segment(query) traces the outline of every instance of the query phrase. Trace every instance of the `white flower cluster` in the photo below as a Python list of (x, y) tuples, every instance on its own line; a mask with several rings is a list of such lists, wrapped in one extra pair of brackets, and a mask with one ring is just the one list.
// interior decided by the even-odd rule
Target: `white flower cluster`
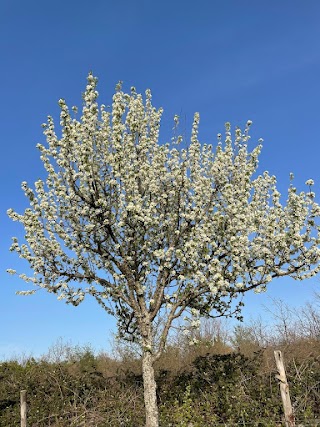
[[(284, 206), (276, 186), (276, 179), (267, 172), (256, 176), (261, 144), (252, 150), (248, 150), (250, 119), (244, 131), (236, 129), (233, 137), (230, 123), (226, 124), (225, 139), (219, 133), (217, 148), (198, 142), (199, 113), (195, 113), (190, 142), (177, 135), (171, 145), (158, 142), (162, 110), (153, 108), (149, 89), (142, 97), (133, 87), (130, 94), (124, 93), (119, 85), (113, 99), (110, 111), (97, 103), (96, 79), (89, 74), (80, 120), (74, 119), (64, 100), (60, 100), (62, 137), (57, 136), (54, 121), (50, 116), (44, 128), (47, 144), (38, 146), (48, 176), (46, 182), (38, 180), (32, 190), (25, 181), (22, 186), (31, 206), (21, 215), (9, 209), (9, 217), (23, 224), (26, 234), (26, 242), (21, 244), (14, 237), (11, 249), (28, 261), (35, 275), (24, 279), (57, 294), (59, 298), (76, 305), (82, 301), (85, 293), (91, 293), (101, 305), (107, 296), (117, 305), (118, 316), (124, 315), (124, 305), (135, 313), (135, 319), (154, 319), (167, 304), (169, 322), (190, 305), (203, 313), (213, 309), (224, 311), (227, 307), (225, 297), (233, 298), (249, 289), (263, 290), (273, 278), (286, 275), (299, 279), (310, 277), (319, 272), (319, 223), (320, 207), (308, 193), (298, 193), (293, 186), (289, 186), (287, 202)], [(81, 284), (89, 284), (102, 292), (83, 289)], [(194, 326), (198, 325), (198, 315), (194, 315)], [(307, 180), (306, 185), (313, 186), (313, 180)], [(173, 119), (178, 127), (178, 116)]]
[(314, 185), (314, 181), (311, 179), (309, 179), (304, 183), (308, 186), (313, 186)]

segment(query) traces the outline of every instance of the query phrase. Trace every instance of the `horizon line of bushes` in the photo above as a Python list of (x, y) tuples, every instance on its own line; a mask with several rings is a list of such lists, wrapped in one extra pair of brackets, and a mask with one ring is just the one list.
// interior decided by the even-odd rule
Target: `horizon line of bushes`
[[(274, 349), (283, 351), (293, 407), (297, 421), (305, 425), (320, 425), (320, 311), (314, 304), (304, 308), (301, 312), (292, 311), (282, 303), (278, 303), (276, 314), (279, 320), (270, 332), (260, 319), (250, 324), (239, 325), (230, 330), (227, 323), (220, 320), (205, 321), (197, 335), (198, 345), (190, 346), (188, 336), (177, 333), (170, 341), (163, 355), (156, 365), (157, 389), (160, 414), (160, 426), (165, 427), (210, 427), (222, 425), (263, 426), (270, 427), (283, 425), (283, 414), (278, 382), (275, 378), (276, 370), (273, 354)], [(20, 390), (27, 389), (28, 411), (28, 426), (33, 427), (121, 427), (144, 427), (143, 388), (140, 359), (138, 349), (123, 342), (114, 346), (115, 357), (103, 353), (97, 354), (88, 346), (80, 347), (58, 342), (43, 357), (8, 360), (0, 363), (0, 427), (20, 427)]]

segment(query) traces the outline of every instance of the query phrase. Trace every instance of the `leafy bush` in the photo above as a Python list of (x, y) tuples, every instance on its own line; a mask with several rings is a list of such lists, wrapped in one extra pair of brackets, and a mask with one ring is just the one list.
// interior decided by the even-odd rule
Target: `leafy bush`
[[(19, 427), (20, 390), (27, 389), (29, 427), (135, 427), (144, 426), (143, 393), (142, 379), (138, 359), (116, 361), (105, 355), (96, 356), (90, 348), (69, 347), (59, 354), (37, 360), (32, 358), (19, 362), (15, 360), (0, 363), (0, 427)], [(275, 364), (273, 358), (273, 346), (263, 349), (255, 342), (257, 350), (249, 355), (249, 344), (244, 354), (224, 347), (223, 354), (217, 354), (212, 346), (206, 344), (207, 354), (203, 355), (204, 347), (191, 349), (189, 355), (173, 347), (169, 352), (177, 357), (173, 365), (166, 354), (157, 369), (158, 393), (161, 427), (212, 427), (220, 425), (258, 425), (265, 427), (275, 427), (281, 424), (283, 417), (278, 383), (275, 379)], [(320, 425), (320, 374), (319, 339), (301, 338), (289, 344), (278, 343), (276, 347), (284, 352), (291, 397), (296, 417), (302, 423)]]

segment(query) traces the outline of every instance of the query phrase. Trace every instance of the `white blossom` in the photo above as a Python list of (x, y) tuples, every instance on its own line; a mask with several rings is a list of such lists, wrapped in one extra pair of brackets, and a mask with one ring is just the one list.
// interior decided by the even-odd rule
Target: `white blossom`
[(192, 346), (193, 346), (199, 343), (199, 340), (195, 338), (193, 338), (189, 341), (189, 345)]
[[(30, 205), (22, 214), (9, 209), (8, 216), (24, 226), (25, 240), (13, 238), (10, 250), (15, 252), (30, 265), (33, 275), (20, 274), (19, 277), (37, 289), (45, 289), (66, 302), (78, 306), (88, 293), (109, 313), (115, 313), (123, 336), (140, 341), (157, 358), (163, 349), (171, 325), (177, 313), (192, 313), (186, 327), (198, 328), (201, 317), (214, 313), (221, 316), (229, 313), (233, 299), (251, 288), (261, 293), (272, 279), (287, 275), (299, 280), (313, 276), (320, 271), (319, 228), (320, 206), (316, 203), (314, 192), (300, 192), (290, 183), (286, 201), (277, 189), (276, 178), (266, 171), (259, 175), (257, 171), (262, 139), (255, 148), (249, 149), (251, 120), (247, 121), (244, 130), (234, 129), (227, 121), (224, 134), (219, 132), (216, 146), (199, 142), (200, 114), (196, 113), (193, 120), (190, 141), (178, 135), (179, 117), (174, 117), (174, 136), (170, 143), (163, 143), (160, 137), (160, 124), (163, 111), (153, 106), (151, 93), (148, 89), (143, 96), (134, 88), (128, 93), (123, 92), (121, 83), (117, 86), (110, 108), (98, 104), (97, 79), (90, 73), (84, 95), (82, 111), (76, 116), (76, 108), (69, 110), (65, 100), (59, 99), (61, 130), (50, 115), (43, 129), (47, 144), (37, 144), (47, 176), (45, 180), (38, 180), (32, 188), (25, 180), (21, 185)], [(152, 334), (151, 322), (157, 322), (159, 341)], [(310, 178), (305, 184), (310, 187), (315, 184)], [(7, 269), (8, 273), (15, 274), (15, 270)], [(32, 289), (21, 294), (35, 293)]]
[(314, 185), (314, 181), (312, 179), (308, 179), (305, 183), (307, 186), (311, 186)]

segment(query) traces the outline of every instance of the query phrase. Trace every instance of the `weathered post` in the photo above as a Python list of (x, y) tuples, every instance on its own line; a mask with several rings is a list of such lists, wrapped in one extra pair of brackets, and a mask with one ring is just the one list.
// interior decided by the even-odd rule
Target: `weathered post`
[(27, 427), (27, 405), (26, 394), (26, 390), (21, 390), (20, 393), (20, 403), (21, 421), (21, 427)]
[(287, 381), (284, 363), (281, 351), (274, 351), (274, 355), (278, 372), (277, 376), (275, 377), (279, 380), (280, 390), (283, 406), (285, 418), (286, 427), (295, 427), (295, 421), (292, 408), (290, 396), (289, 391), (289, 386)]

